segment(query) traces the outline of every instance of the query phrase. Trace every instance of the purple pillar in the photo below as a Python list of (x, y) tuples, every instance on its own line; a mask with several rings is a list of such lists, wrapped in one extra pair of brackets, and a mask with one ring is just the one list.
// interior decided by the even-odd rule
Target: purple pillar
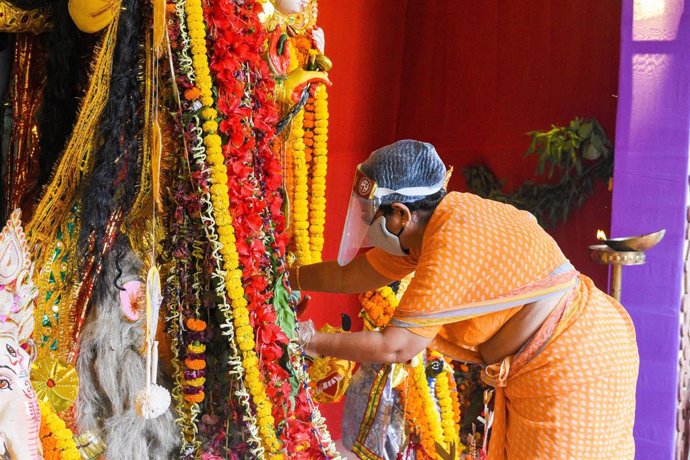
[(667, 228), (666, 237), (658, 246), (647, 253), (647, 265), (623, 268), (622, 302), (635, 322), (641, 362), (637, 393), (637, 410), (635, 432), (638, 460), (673, 459), (678, 385), (679, 330), (687, 205), (690, 119), (690, 0), (622, 0), (621, 49), (613, 198), (612, 237), (640, 234)]

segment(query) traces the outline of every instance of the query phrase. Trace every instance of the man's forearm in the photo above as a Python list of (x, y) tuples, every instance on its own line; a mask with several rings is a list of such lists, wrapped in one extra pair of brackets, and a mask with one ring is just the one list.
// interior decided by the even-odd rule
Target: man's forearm
[(371, 331), (365, 331), (350, 333), (316, 333), (312, 338), (307, 348), (312, 353), (335, 357), (365, 363), (384, 363), (403, 362), (409, 360), (423, 350), (429, 343), (431, 339), (419, 336), (401, 328), (386, 328), (383, 332)]
[(364, 256), (359, 256), (345, 267), (339, 265), (336, 261), (330, 261), (290, 268), (289, 280), (292, 287), (300, 290), (337, 293), (359, 293), (387, 285), (393, 281), (381, 275), (372, 268)]
[(361, 332), (332, 334), (326, 333), (316, 333), (308, 346), (308, 350), (314, 353), (354, 361), (365, 363), (382, 363), (397, 362), (396, 357), (396, 353), (387, 349), (382, 332), (362, 331)]

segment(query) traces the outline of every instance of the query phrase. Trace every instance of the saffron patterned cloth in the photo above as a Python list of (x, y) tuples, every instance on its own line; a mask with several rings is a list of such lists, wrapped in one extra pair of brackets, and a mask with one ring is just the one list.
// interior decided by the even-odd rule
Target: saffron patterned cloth
[(588, 278), (577, 273), (564, 256), (553, 239), (540, 227), (532, 215), (508, 205), (469, 194), (452, 192), (445, 197), (434, 212), (426, 228), (420, 253), (402, 257), (392, 256), (378, 249), (367, 251), (366, 258), (376, 271), (394, 281), (415, 270), (415, 276), (400, 302), (391, 324), (433, 339), (431, 347), (455, 359), (482, 364), (476, 347), (492, 337), (523, 305), (551, 296), (564, 299), (530, 343), (514, 356), (486, 368), (488, 381), (496, 386), (495, 418), (489, 453), (489, 459), (598, 459), (602, 458), (631, 459), (635, 456), (632, 431), (634, 421), (635, 389), (639, 363), (633, 325), (625, 310), (613, 299), (598, 290)]

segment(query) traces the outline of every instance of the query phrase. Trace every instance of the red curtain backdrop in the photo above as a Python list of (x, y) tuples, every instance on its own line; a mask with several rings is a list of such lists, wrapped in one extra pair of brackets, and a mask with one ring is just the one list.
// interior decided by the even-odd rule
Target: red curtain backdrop
[[(326, 53), (335, 63), (330, 75), (334, 85), (329, 93), (330, 113), (328, 190), (325, 259), (336, 257), (355, 167), (375, 148), (405, 137), (433, 142), (444, 160), (456, 168), (450, 189), (465, 190), (461, 168), (478, 162), (489, 166), (512, 189), (533, 176), (535, 161), (522, 156), (530, 141), (525, 132), (567, 122), (576, 116), (597, 117), (610, 137), (614, 138), (620, 26), (620, 0), (431, 0), (351, 0), (347, 2), (320, 0), (319, 24), (326, 32)], [(594, 243), (597, 228), (609, 230), (611, 195), (602, 183), (594, 196), (563, 225), (551, 232), (575, 266), (604, 288), (608, 279), (606, 269), (589, 262), (587, 246)], [(356, 318), (357, 302), (355, 297), (314, 295), (307, 315), (318, 323), (339, 324), (342, 311)], [(340, 437), (340, 405), (323, 407), (335, 437)]]

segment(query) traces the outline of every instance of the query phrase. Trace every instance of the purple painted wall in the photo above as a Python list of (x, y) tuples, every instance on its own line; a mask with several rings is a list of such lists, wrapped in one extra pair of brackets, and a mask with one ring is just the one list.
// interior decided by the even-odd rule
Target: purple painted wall
[(612, 233), (614, 237), (639, 234), (667, 228), (666, 236), (660, 245), (648, 252), (646, 266), (623, 268), (623, 301), (636, 325), (641, 362), (637, 401), (637, 414), (635, 430), (638, 460), (674, 459), (674, 445), (678, 373), (679, 323), (683, 269), (683, 249), (687, 202), (690, 117), (690, 0), (623, 0), (621, 31), (621, 49), (613, 198)]

